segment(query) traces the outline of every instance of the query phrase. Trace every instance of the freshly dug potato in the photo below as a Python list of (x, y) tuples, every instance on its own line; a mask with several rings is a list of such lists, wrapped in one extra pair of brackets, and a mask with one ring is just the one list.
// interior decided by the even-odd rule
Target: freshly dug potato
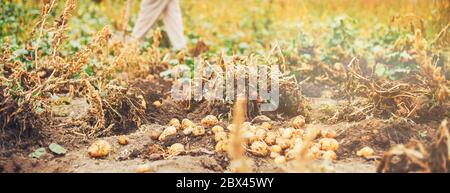
[(278, 164), (282, 164), (286, 163), (286, 159), (285, 156), (279, 155), (281, 156), (279, 156), (274, 159), (274, 162)]
[(154, 101), (153, 104), (153, 105), (155, 108), (159, 108), (163, 105), (162, 104), (161, 102), (157, 100), (158, 101)]
[(152, 129), (150, 132), (150, 138), (153, 140), (157, 140), (163, 131), (163, 130), (159, 128), (154, 128), (156, 129)]
[(168, 150), (168, 153), (171, 155), (178, 155), (183, 152), (185, 151), (184, 146), (184, 145), (180, 143), (176, 143), (172, 145), (171, 145)]
[(272, 131), (269, 131), (269, 133), (268, 131), (264, 140), (266, 144), (271, 145), (275, 144), (276, 140), (278, 136), (276, 132)]
[(177, 133), (177, 129), (175, 127), (171, 126), (168, 127), (163, 131), (159, 137), (158, 136), (159, 141), (163, 141), (166, 140), (167, 137), (174, 135)]
[(202, 126), (197, 126), (193, 129), (192, 134), (195, 136), (201, 136), (205, 134), (205, 132), (206, 132), (204, 127)]
[(228, 137), (226, 132), (222, 131), (223, 132), (219, 132), (215, 134), (215, 141), (217, 142), (227, 140)]
[(297, 129), (303, 128), (304, 127), (306, 122), (304, 117), (300, 115), (296, 117), (292, 120), (292, 127), (296, 128)]
[(274, 159), (280, 156), (280, 154), (276, 152), (270, 152), (270, 158)]
[(332, 151), (336, 151), (338, 149), (339, 145), (339, 144), (335, 139), (329, 138), (323, 138), (319, 140), (320, 148), (321, 150), (330, 151), (328, 150)]
[(273, 145), (270, 147), (270, 151), (273, 152), (277, 153), (281, 153), (282, 149), (279, 145)]
[(217, 142), (217, 144), (215, 146), (215, 151), (218, 152), (227, 152), (228, 145), (227, 147), (228, 141), (224, 140), (222, 141)]
[(169, 121), (169, 125), (172, 126), (174, 126), (177, 130), (182, 129), (181, 126), (181, 124), (179, 120), (175, 118), (173, 118)]
[(293, 160), (299, 152), (294, 150), (295, 149), (289, 149), (285, 152), (285, 156), (286, 160)]
[(118, 143), (121, 145), (126, 145), (130, 142), (129, 141), (128, 137), (124, 136), (120, 136), (118, 139)]
[(183, 131), (184, 136), (185, 135), (189, 135), (192, 134), (192, 133), (194, 129), (193, 127), (187, 127), (189, 128), (185, 128)]
[(218, 118), (216, 116), (212, 115), (207, 115), (206, 117), (201, 120), (201, 124), (205, 127), (211, 127), (217, 125), (219, 122)]
[(294, 131), (294, 129), (292, 128), (286, 128), (282, 131), (281, 135), (283, 138), (288, 139), (292, 138)]
[(308, 153), (311, 153), (312, 157), (313, 158), (315, 159), (320, 158), (322, 153), (319, 147), (315, 146), (312, 146), (308, 151)]
[(182, 125), (182, 129), (186, 129), (186, 128), (190, 127), (194, 128), (195, 126), (195, 125), (191, 120), (187, 119), (183, 119), (181, 123)]
[(358, 151), (357, 152), (357, 156), (364, 157), (369, 157), (374, 155), (374, 150), (371, 148), (367, 146), (363, 148)]
[(272, 124), (268, 122), (263, 122), (261, 125), (261, 127), (267, 129), (268, 130), (272, 129)]
[(322, 129), (321, 132), (321, 136), (324, 138), (335, 138), (337, 134), (336, 133), (334, 130), (330, 129)]
[(337, 158), (337, 156), (335, 152), (330, 150), (327, 151), (326, 151), (322, 154), (322, 158), (325, 160), (336, 160)]
[(222, 126), (218, 125), (215, 126), (211, 129), (213, 134), (215, 134), (219, 132), (224, 132), (224, 128)]
[(268, 147), (265, 143), (258, 141), (256, 141), (252, 143), (250, 147), (251, 149), (251, 153), (257, 156), (267, 156), (268, 152)]
[(255, 133), (249, 130), (247, 130), (243, 132), (243, 136), (244, 140), (248, 143), (246, 144), (251, 144), (256, 141), (258, 140), (258, 139)]
[(282, 149), (286, 149), (292, 147), (291, 141), (287, 139), (280, 137), (279, 136), (276, 140), (276, 144), (280, 146)]
[(266, 138), (267, 132), (265, 129), (259, 128), (261, 129), (257, 129), (255, 132), (255, 134), (258, 140), (264, 140)]
[(229, 132), (233, 132), (235, 128), (235, 125), (234, 124), (230, 124), (227, 126), (227, 129)]
[(90, 157), (95, 158), (101, 158), (105, 157), (109, 154), (112, 149), (111, 145), (106, 141), (104, 140), (96, 140), (88, 149), (88, 153)]

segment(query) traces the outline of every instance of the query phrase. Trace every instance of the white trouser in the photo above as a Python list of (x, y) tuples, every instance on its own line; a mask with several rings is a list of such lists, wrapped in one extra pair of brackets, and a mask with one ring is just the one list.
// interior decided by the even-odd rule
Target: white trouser
[(136, 23), (133, 30), (132, 37), (133, 39), (142, 40), (150, 29), (161, 15), (164, 23), (165, 29), (168, 35), (173, 48), (178, 50), (186, 47), (186, 41), (184, 33), (182, 18), (179, 2), (179, 0), (142, 0), (140, 12)]

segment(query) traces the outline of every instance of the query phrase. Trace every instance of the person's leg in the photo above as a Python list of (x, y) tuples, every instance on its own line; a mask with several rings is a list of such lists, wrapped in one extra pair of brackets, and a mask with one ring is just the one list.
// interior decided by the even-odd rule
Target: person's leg
[(132, 39), (137, 40), (142, 40), (162, 13), (166, 8), (170, 0), (142, 0), (141, 7), (141, 9), (137, 20), (132, 33)]
[(184, 34), (184, 30), (181, 12), (179, 2), (179, 0), (167, 0), (170, 1), (163, 13), (163, 22), (171, 43), (174, 49), (178, 50), (186, 48), (186, 44), (187, 44)]

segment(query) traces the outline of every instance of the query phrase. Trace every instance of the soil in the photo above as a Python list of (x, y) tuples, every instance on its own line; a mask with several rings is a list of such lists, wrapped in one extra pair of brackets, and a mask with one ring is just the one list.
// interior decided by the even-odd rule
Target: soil
[[(133, 172), (230, 172), (228, 167), (229, 163), (227, 156), (214, 150), (215, 144), (213, 134), (209, 130), (204, 136), (196, 137), (179, 134), (163, 142), (152, 140), (149, 134), (154, 130), (162, 130), (171, 118), (188, 118), (197, 123), (206, 115), (213, 114), (219, 117), (222, 127), (228, 125), (229, 106), (222, 103), (208, 102), (180, 103), (169, 100), (170, 83), (160, 78), (135, 81), (133, 86), (142, 92), (147, 103), (146, 115), (151, 123), (115, 131), (110, 135), (93, 138), (83, 133), (81, 118), (87, 114), (89, 105), (84, 98), (76, 98), (67, 103), (55, 105), (52, 109), (54, 120), (52, 124), (42, 130), (23, 133), (19, 137), (9, 130), (3, 131), (0, 152), (0, 172)], [(374, 118), (370, 118), (357, 122), (334, 122), (330, 121), (339, 106), (346, 103), (342, 100), (333, 99), (322, 90), (322, 94), (317, 94), (320, 88), (309, 86), (309, 95), (315, 96), (303, 98), (310, 104), (309, 120), (306, 127), (317, 127), (335, 130), (337, 134), (336, 139), (340, 145), (337, 151), (337, 160), (333, 162), (316, 161), (325, 168), (322, 172), (376, 172), (377, 165), (384, 152), (395, 144), (406, 143), (411, 139), (416, 139), (426, 143), (430, 142), (438, 122), (419, 123), (398, 119), (394, 121)], [(287, 172), (289, 168), (275, 164), (272, 159), (255, 157), (247, 154), (253, 161), (254, 172)], [(107, 157), (100, 159), (89, 158), (87, 151), (90, 144), (99, 139), (107, 140), (112, 146), (112, 150)], [(39, 158), (30, 158), (29, 154), (42, 147), (47, 147), (51, 143), (57, 143), (68, 150), (65, 155), (55, 155), (49, 151)], [(174, 143), (181, 143), (185, 145), (185, 152), (176, 156), (170, 155), (166, 152), (167, 148)], [(356, 151), (368, 145), (375, 150), (375, 155), (368, 158), (363, 158), (356, 156)], [(289, 118), (279, 116), (270, 116), (275, 127), (288, 126)], [(118, 142), (119, 136), (126, 136), (129, 140), (129, 144), (121, 146)], [(162, 107), (158, 108), (152, 105), (155, 100), (162, 100)]]

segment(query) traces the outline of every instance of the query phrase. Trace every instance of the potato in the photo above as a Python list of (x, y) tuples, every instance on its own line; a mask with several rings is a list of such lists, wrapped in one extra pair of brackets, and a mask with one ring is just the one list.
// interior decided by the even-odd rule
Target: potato
[(256, 141), (258, 140), (258, 139), (254, 132), (250, 131), (251, 130), (247, 130), (243, 132), (243, 137), (245, 141), (249, 144), (251, 144)]
[(228, 141), (227, 140), (224, 140), (222, 141), (217, 142), (216, 146), (215, 144), (215, 151), (218, 152), (227, 152), (228, 145)]
[(179, 120), (175, 118), (173, 118), (169, 121), (169, 125), (172, 126), (174, 126), (177, 130), (181, 129), (181, 124)]
[(305, 126), (305, 122), (306, 122), (304, 117), (300, 115), (296, 117), (292, 120), (292, 127), (296, 128), (297, 129), (303, 128)]
[(263, 143), (265, 142), (256, 141), (252, 143), (250, 147), (251, 149), (251, 153), (257, 156), (266, 156), (268, 153), (268, 148), (267, 144)]
[(277, 136), (277, 133), (273, 131), (269, 131), (269, 133), (268, 131), (264, 140), (266, 144), (271, 145), (275, 144)]
[(101, 158), (105, 157), (109, 154), (112, 149), (111, 145), (106, 141), (104, 140), (96, 140), (88, 149), (88, 153), (90, 157), (95, 158)]
[(171, 155), (178, 155), (183, 152), (185, 151), (184, 146), (184, 145), (180, 143), (176, 143), (174, 144), (173, 144), (169, 147), (168, 152)]
[(286, 139), (290, 139), (293, 135), (293, 128), (286, 128), (282, 131), (281, 136)]
[(295, 138), (302, 138), (304, 134), (304, 130), (302, 129), (293, 129), (292, 137)]
[(280, 164), (286, 163), (286, 159), (285, 156), (279, 155), (281, 156), (276, 157), (274, 160), (275, 163)]
[(329, 151), (327, 150), (336, 151), (338, 149), (339, 145), (339, 144), (335, 139), (329, 138), (323, 138), (319, 140), (320, 148), (322, 150)]
[(270, 147), (270, 151), (273, 152), (277, 153), (281, 153), (282, 149), (279, 145), (273, 145)]
[(158, 101), (154, 101), (153, 104), (153, 105), (155, 108), (159, 108), (163, 105), (162, 104), (161, 102), (157, 100)]
[(330, 150), (327, 151), (326, 151), (322, 154), (322, 158), (325, 160), (336, 160), (337, 158), (337, 156), (335, 152)]
[(141, 166), (137, 167), (136, 172), (139, 173), (146, 173), (152, 171), (152, 168), (147, 164), (143, 164), (145, 165), (139, 165)]
[(321, 132), (321, 136), (324, 138), (335, 138), (337, 134), (336, 133), (334, 130), (330, 129), (322, 129)]
[(190, 127), (194, 128), (195, 126), (195, 124), (191, 121), (188, 119), (183, 119), (181, 123), (182, 125), (182, 129), (186, 129), (186, 128)]
[(227, 140), (228, 137), (226, 132), (222, 131), (223, 132), (219, 132), (215, 134), (215, 141), (217, 142), (225, 140)]
[(191, 132), (195, 129), (192, 127), (187, 127), (189, 128), (185, 128), (183, 131), (184, 136), (185, 135), (189, 135), (193, 133)]
[(279, 136), (276, 140), (276, 144), (280, 146), (282, 149), (286, 149), (292, 147), (291, 141), (287, 139), (280, 137)]
[(205, 134), (205, 132), (206, 132), (204, 127), (202, 126), (197, 126), (193, 129), (192, 134), (195, 136), (201, 136)]
[(272, 129), (272, 124), (268, 122), (263, 122), (261, 125), (261, 127), (267, 129), (268, 130)]
[(299, 152), (292, 149), (288, 149), (285, 153), (285, 156), (286, 160), (293, 160)]
[(264, 140), (266, 138), (267, 132), (265, 129), (259, 128), (261, 129), (257, 129), (255, 132), (255, 134), (258, 140)]
[(270, 152), (270, 158), (274, 159), (280, 156), (280, 154), (276, 152)]
[(118, 139), (118, 143), (121, 145), (126, 145), (130, 142), (129, 141), (128, 137), (124, 136), (120, 136)]
[(357, 156), (364, 157), (369, 157), (374, 155), (374, 150), (371, 148), (367, 146), (363, 148), (358, 151), (357, 152)]
[(320, 158), (322, 153), (321, 152), (320, 148), (316, 146), (312, 146), (308, 151), (308, 153), (310, 153), (312, 157), (313, 158), (315, 159)]
[(235, 127), (235, 125), (234, 124), (230, 124), (227, 126), (227, 130), (231, 132), (233, 132)]
[(154, 128), (156, 129), (152, 129), (150, 132), (150, 138), (153, 140), (157, 140), (163, 131), (161, 128)]
[(177, 130), (175, 127), (171, 126), (168, 127), (163, 131), (159, 137), (158, 136), (159, 141), (163, 141), (166, 140), (167, 137), (171, 136), (176, 134)]
[(216, 116), (212, 115), (207, 115), (206, 117), (201, 120), (201, 124), (205, 127), (211, 127), (217, 125), (219, 122), (218, 118)]
[(218, 125), (215, 126), (211, 129), (213, 134), (215, 134), (219, 132), (224, 132), (224, 128), (222, 126)]

